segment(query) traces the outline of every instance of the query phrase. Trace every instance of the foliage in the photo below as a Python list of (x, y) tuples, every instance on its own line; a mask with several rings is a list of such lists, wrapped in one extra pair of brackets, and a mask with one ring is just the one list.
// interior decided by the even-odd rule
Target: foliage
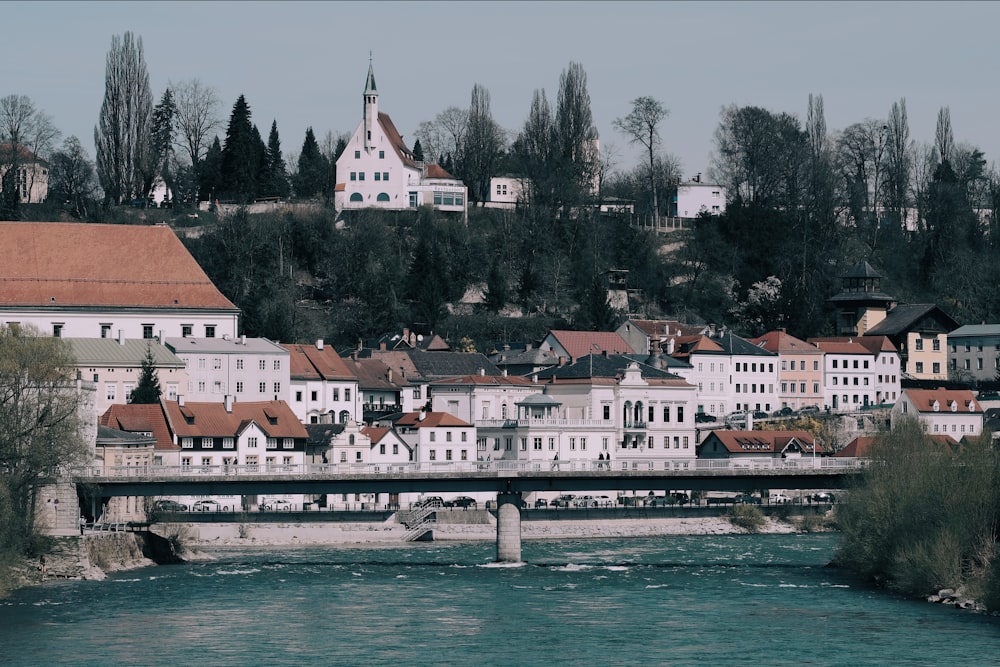
[(156, 167), (155, 155), (151, 144), (153, 104), (141, 37), (134, 37), (131, 32), (125, 32), (123, 36), (113, 36), (106, 63), (105, 92), (94, 137), (97, 148), (97, 174), (105, 194), (105, 204), (120, 204), (136, 198), (145, 198)]
[(660, 142), (659, 126), (662, 121), (670, 113), (659, 100), (648, 96), (640, 96), (632, 101), (632, 109), (626, 116), (615, 119), (613, 123), (616, 128), (628, 136), (630, 143), (638, 143), (646, 148), (648, 156), (648, 176), (652, 202), (651, 209), (654, 215), (660, 215), (660, 209), (658, 201), (655, 173), (655, 160), (656, 150)]
[(298, 161), (298, 170), (295, 177), (295, 191), (297, 196), (301, 198), (310, 198), (322, 194), (327, 180), (326, 175), (329, 169), (329, 163), (320, 151), (313, 130), (310, 126), (307, 129)]
[(265, 196), (274, 196), (286, 199), (290, 191), (286, 166), (282, 156), (279, 136), (276, 121), (273, 120), (268, 140), (265, 161), (265, 174), (260, 189), (261, 194)]
[(154, 404), (159, 402), (162, 392), (156, 368), (151, 345), (147, 342), (147, 350), (141, 365), (140, 377), (131, 395), (129, 404)]
[(175, 84), (171, 82), (170, 87), (173, 92), (177, 130), (177, 147), (186, 152), (190, 166), (197, 168), (211, 143), (210, 138), (213, 132), (220, 128), (218, 113), (219, 100), (214, 89), (205, 85), (198, 78)]
[(733, 505), (727, 510), (726, 515), (731, 524), (745, 530), (750, 533), (755, 533), (760, 531), (764, 527), (766, 520), (761, 509), (756, 506), (747, 504)]
[(251, 122), (251, 110), (242, 94), (234, 104), (226, 134), (226, 138), (222, 150), (220, 175), (222, 192), (226, 198), (245, 203), (252, 201), (257, 192), (260, 156), (259, 151), (260, 136)]
[(837, 559), (840, 564), (910, 595), (925, 595), (946, 587), (958, 588), (963, 585), (974, 594), (981, 591), (990, 577), (996, 539), (998, 508), (995, 488), (999, 470), (995, 451), (985, 442), (973, 442), (956, 452), (927, 437), (920, 422), (912, 418), (898, 422), (892, 431), (880, 434), (870, 451), (871, 462), (858, 486), (850, 491), (850, 501), (838, 508), (839, 521), (844, 537)]
[(90, 451), (80, 436), (78, 414), (81, 398), (75, 386), (74, 362), (67, 344), (61, 339), (43, 336), (28, 328), (0, 326), (0, 553), (20, 553), (30, 546), (35, 526), (35, 505), (39, 488), (53, 478), (61, 468), (83, 463)]
[(86, 217), (90, 205), (95, 195), (96, 185), (95, 168), (77, 137), (71, 136), (65, 140), (61, 149), (52, 156), (50, 167), (49, 198), (64, 205), (73, 216), (79, 218)]

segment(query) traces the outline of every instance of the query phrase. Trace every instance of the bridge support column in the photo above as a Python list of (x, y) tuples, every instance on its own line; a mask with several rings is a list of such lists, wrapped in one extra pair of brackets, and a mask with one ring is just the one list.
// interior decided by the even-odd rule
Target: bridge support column
[(497, 496), (497, 562), (521, 562), (521, 533), (520, 526), (521, 522), (520, 509), (522, 502), (522, 494), (518, 492), (499, 492)]

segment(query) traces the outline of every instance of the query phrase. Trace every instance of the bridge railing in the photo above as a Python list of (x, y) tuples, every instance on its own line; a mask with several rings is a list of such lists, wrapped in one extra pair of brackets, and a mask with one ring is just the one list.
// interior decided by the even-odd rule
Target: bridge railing
[(74, 476), (81, 478), (118, 478), (180, 477), (197, 478), (202, 476), (223, 477), (258, 477), (263, 476), (318, 477), (368, 475), (446, 475), (468, 473), (507, 474), (544, 472), (563, 473), (584, 472), (607, 473), (654, 472), (714, 472), (743, 471), (850, 470), (864, 467), (868, 459), (857, 458), (805, 457), (797, 458), (744, 457), (724, 459), (668, 459), (630, 458), (613, 461), (573, 460), (508, 460), (436, 462), (308, 464), (155, 466), (92, 466), (76, 470)]

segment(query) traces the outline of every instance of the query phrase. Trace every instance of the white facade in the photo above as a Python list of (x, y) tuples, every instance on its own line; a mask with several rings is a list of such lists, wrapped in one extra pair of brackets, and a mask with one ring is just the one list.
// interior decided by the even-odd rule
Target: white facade
[(779, 407), (779, 372), (778, 355), (771, 353), (766, 357), (751, 355), (733, 355), (731, 359), (733, 371), (731, 376), (735, 410), (771, 412)]
[(119, 312), (107, 308), (102, 312), (93, 312), (99, 309), (63, 308), (56, 306), (41, 308), (20, 307), (15, 310), (7, 309), (0, 311), (0, 320), (3, 324), (35, 327), (44, 335), (52, 335), (57, 337), (149, 339), (169, 337), (198, 336), (208, 337), (235, 336), (238, 324), (238, 315), (234, 313), (215, 313), (172, 311), (148, 308), (137, 308)]
[(687, 373), (679, 372), (686, 379), (697, 387), (697, 410), (720, 418), (735, 410), (736, 401), (733, 388), (730, 382), (732, 364), (728, 355), (692, 353), (688, 359), (693, 369)]
[(917, 418), (924, 424), (929, 435), (947, 435), (958, 441), (967, 436), (972, 437), (982, 435), (984, 422), (984, 411), (970, 390), (908, 390), (903, 390), (900, 398), (893, 407), (889, 415), (893, 426), (902, 416), (912, 416)]
[(186, 363), (188, 383), (180, 392), (188, 402), (220, 402), (228, 395), (241, 402), (254, 402), (274, 400), (287, 400), (289, 393), (289, 354), (282, 346), (262, 338), (166, 338), (166, 347)]
[(490, 182), (490, 188), (489, 201), (485, 203), (485, 207), (496, 208), (515, 208), (519, 203), (523, 203), (524, 185), (523, 181), (520, 177), (509, 175), (491, 177)]
[(674, 207), (673, 216), (687, 218), (693, 218), (705, 212), (715, 215), (720, 215), (725, 212), (726, 204), (726, 192), (724, 187), (716, 184), (704, 183), (699, 180), (692, 180), (678, 185), (676, 197), (673, 203)]
[(838, 349), (826, 348), (824, 358), (824, 405), (835, 411), (848, 411), (877, 403), (875, 380), (877, 375), (874, 356), (866, 351), (846, 352)]

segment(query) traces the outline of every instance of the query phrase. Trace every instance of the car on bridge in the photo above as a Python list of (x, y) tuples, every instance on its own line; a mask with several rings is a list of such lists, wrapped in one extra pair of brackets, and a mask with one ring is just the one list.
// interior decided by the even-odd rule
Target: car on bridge
[(813, 494), (809, 497), (812, 502), (823, 503), (831, 503), (831, 504), (835, 502), (835, 497), (833, 493), (827, 492), (818, 492)]
[(216, 512), (223, 509), (221, 505), (216, 500), (210, 499), (203, 500), (200, 500), (194, 503), (192, 510), (196, 512)]
[(571, 494), (564, 494), (559, 496), (550, 503), (554, 507), (561, 507), (566, 508), (574, 506), (575, 501), (576, 497)]
[(478, 504), (476, 500), (468, 496), (459, 496), (443, 502), (444, 507), (453, 508), (460, 508), (467, 509), (469, 508), (476, 509)]
[(547, 500), (543, 498), (535, 499), (534, 506), (536, 508), (546, 508), (550, 505)]
[(785, 406), (777, 410), (772, 413), (772, 417), (776, 417), (777, 418), (793, 416), (796, 412), (791, 407)]
[(188, 510), (187, 506), (172, 500), (163, 499), (155, 501), (153, 508), (154, 511), (163, 512), (184, 512)]
[(769, 504), (788, 504), (792, 502), (792, 498), (785, 494), (780, 492), (778, 493), (773, 493), (769, 495)]
[(283, 499), (276, 499), (260, 505), (260, 511), (291, 511), (292, 507), (292, 503)]
[(739, 494), (732, 499), (735, 504), (746, 504), (761, 505), (761, 498), (757, 496), (750, 494), (743, 493), (745, 494)]
[(700, 412), (695, 414), (695, 423), (713, 423), (717, 421), (715, 416), (704, 412)]

